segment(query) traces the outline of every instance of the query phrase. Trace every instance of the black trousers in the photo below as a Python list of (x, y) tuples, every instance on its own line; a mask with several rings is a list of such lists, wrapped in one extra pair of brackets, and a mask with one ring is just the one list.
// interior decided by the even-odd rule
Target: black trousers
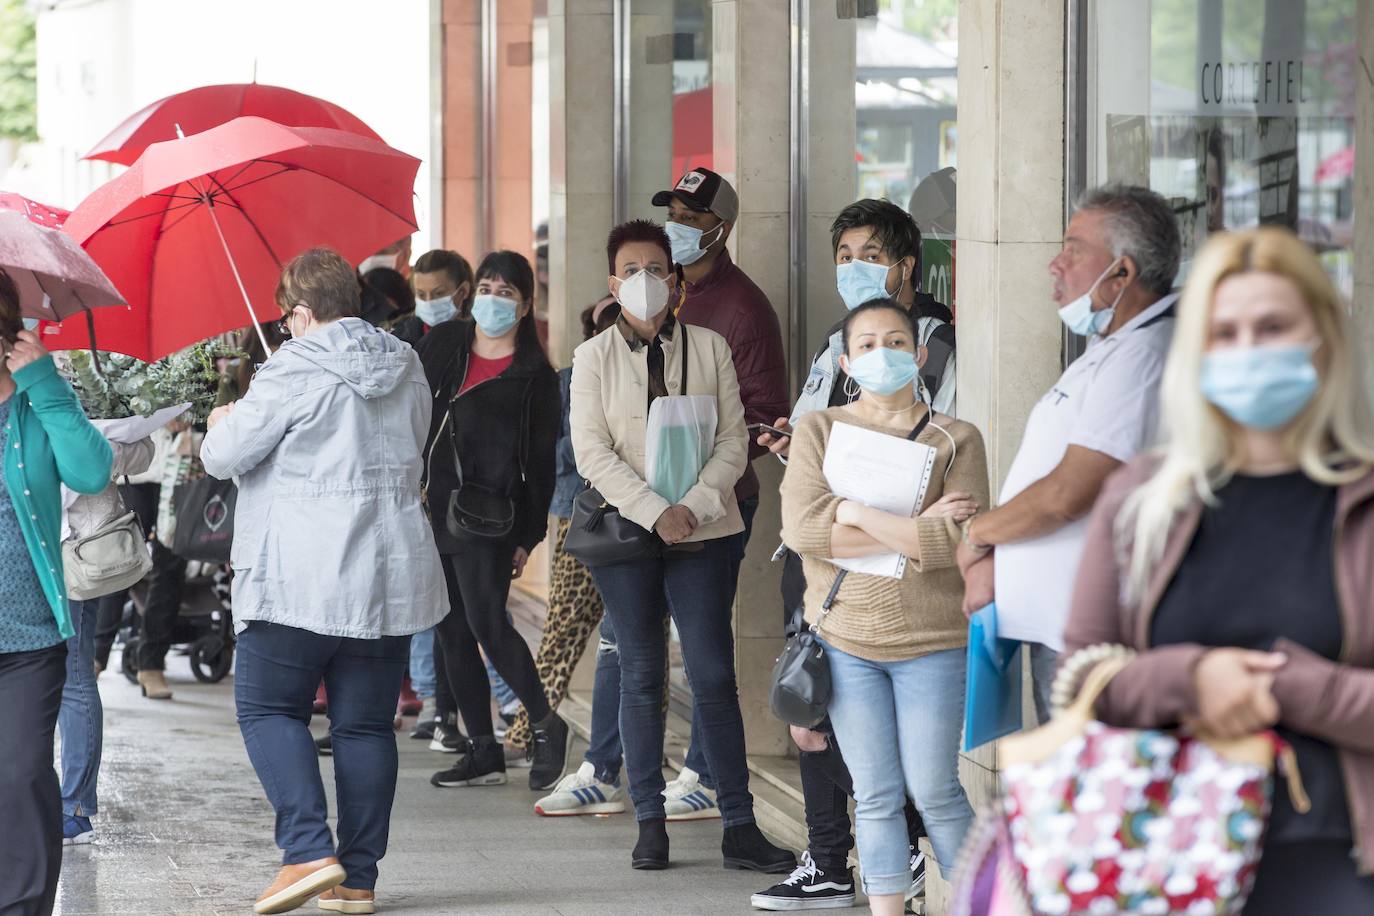
[(483, 653), (525, 706), (532, 724), (544, 720), (551, 711), (528, 646), (509, 620), (506, 607), (511, 581), (511, 564), (514, 548), (505, 540), (473, 538), (462, 552), (443, 557), (451, 612), (437, 627), (438, 642), (442, 644), (443, 659), (456, 704), (469, 736), (492, 736), (491, 688), (482, 659)]
[(1265, 848), (1257, 872), (1255, 885), (1242, 916), (1293, 916), (1298, 913), (1316, 916), (1351, 916), (1374, 913), (1374, 877), (1359, 877), (1349, 842), (1310, 841), (1299, 843), (1278, 844)]
[(148, 591), (141, 624), (139, 650), (137, 664), (139, 670), (164, 670), (165, 658), (171, 644), (173, 632), (180, 609), (184, 590), (187, 562), (157, 540), (151, 542), (153, 566), (148, 578)]
[(108, 659), (122, 622), (129, 591), (124, 590), (97, 599), (97, 615), (94, 639), (94, 657), (102, 669), (108, 667)]
[(435, 694), (436, 714), (443, 721), (447, 722), (450, 716), (457, 713), (456, 702), (453, 689), (449, 680), (444, 654), (441, 642), (436, 638), (433, 645), (436, 690)]
[[(799, 752), (799, 764), (808, 834), (808, 849), (815, 863), (826, 872), (847, 869), (847, 858), (854, 845), (848, 803), (853, 794), (852, 778), (827, 720), (816, 729), (829, 734), (828, 747), (821, 752)], [(800, 557), (789, 550), (785, 555), (781, 584), (784, 610), (784, 628), (789, 635), (802, 626), (800, 611), (805, 589)], [(921, 817), (911, 800), (907, 797), (904, 811), (907, 823), (910, 844), (914, 847), (926, 833)]]
[(62, 857), (62, 808), (59, 781), (53, 766), (55, 728), (66, 674), (66, 642), (50, 648), (31, 652), (0, 653), (0, 821), (7, 835), (0, 845), (0, 916), (49, 916), (54, 908)]

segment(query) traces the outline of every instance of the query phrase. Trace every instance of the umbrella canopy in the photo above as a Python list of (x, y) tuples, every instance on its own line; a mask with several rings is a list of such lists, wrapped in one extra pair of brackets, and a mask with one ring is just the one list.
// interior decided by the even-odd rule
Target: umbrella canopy
[[(100, 347), (151, 361), (199, 340), (245, 326), (250, 321), (267, 321), (281, 317), (273, 296), (284, 263), (316, 245), (333, 248), (352, 264), (416, 230), (412, 189), (420, 161), (376, 140), (341, 131), (322, 128), (292, 128), (257, 118), (240, 118), (192, 137), (152, 145), (129, 170), (96, 190), (72, 212), (64, 226), (126, 295), (131, 312), (95, 316)], [(53, 349), (85, 348), (90, 342), (85, 328), (68, 321), (45, 341)]]
[[(22, 314), (26, 318), (53, 321), (91, 309), (123, 303), (123, 298), (90, 256), (68, 235), (55, 228), (45, 228), (45, 222), (60, 221), (67, 211), (42, 206), (17, 195), (0, 194), (0, 262), (0, 269), (13, 279), (18, 289)], [(32, 206), (34, 217), (28, 215)]]
[(60, 228), (69, 214), (67, 210), (34, 201), (15, 193), (0, 191), (0, 209), (19, 212), (34, 223), (53, 229)]
[(205, 86), (172, 95), (154, 102), (128, 118), (98, 143), (84, 158), (131, 165), (151, 143), (176, 139), (180, 133), (187, 135), (197, 134), (242, 116), (256, 116), (294, 127), (321, 127), (342, 130), (377, 140), (381, 139), (369, 126), (345, 109), (322, 99), (282, 87), (250, 83)]

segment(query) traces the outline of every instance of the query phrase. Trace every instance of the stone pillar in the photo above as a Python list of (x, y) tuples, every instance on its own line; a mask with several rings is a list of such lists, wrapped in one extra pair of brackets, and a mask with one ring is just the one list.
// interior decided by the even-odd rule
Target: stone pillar
[(531, 195), (532, 125), (531, 121), (533, 58), (533, 0), (502, 0), (497, 6), (496, 61), (495, 161), (493, 166), (494, 224), (489, 235), (494, 249), (511, 249), (534, 260), (534, 233)]
[(635, 0), (630, 5), (629, 82), (629, 116), (627, 131), (629, 173), (625, 211), (628, 218), (644, 218), (664, 223), (667, 210), (651, 205), (653, 193), (673, 186), (678, 176), (671, 176), (674, 129), (673, 65), (674, 53), (674, 0)]
[(569, 366), (574, 348), (582, 341), (578, 315), (588, 295), (606, 288), (605, 236), (613, 222), (613, 40), (611, 0), (550, 0), (548, 21), (550, 85), (550, 303), (550, 355), (556, 365)]

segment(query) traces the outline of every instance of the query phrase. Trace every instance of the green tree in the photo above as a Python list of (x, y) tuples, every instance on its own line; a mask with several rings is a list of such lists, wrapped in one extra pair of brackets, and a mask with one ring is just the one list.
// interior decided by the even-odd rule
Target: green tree
[(36, 96), (37, 68), (34, 18), (23, 0), (0, 0), (0, 137), (28, 140), (37, 140)]

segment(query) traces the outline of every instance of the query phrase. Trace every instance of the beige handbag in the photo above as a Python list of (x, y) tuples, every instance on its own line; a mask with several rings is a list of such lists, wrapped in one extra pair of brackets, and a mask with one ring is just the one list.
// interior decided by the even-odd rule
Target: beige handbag
[(152, 562), (143, 531), (135, 513), (129, 511), (104, 524), (91, 534), (80, 538), (71, 538), (63, 543), (64, 578), (69, 598), (77, 600), (89, 600), (118, 592), (137, 583), (152, 569)]

